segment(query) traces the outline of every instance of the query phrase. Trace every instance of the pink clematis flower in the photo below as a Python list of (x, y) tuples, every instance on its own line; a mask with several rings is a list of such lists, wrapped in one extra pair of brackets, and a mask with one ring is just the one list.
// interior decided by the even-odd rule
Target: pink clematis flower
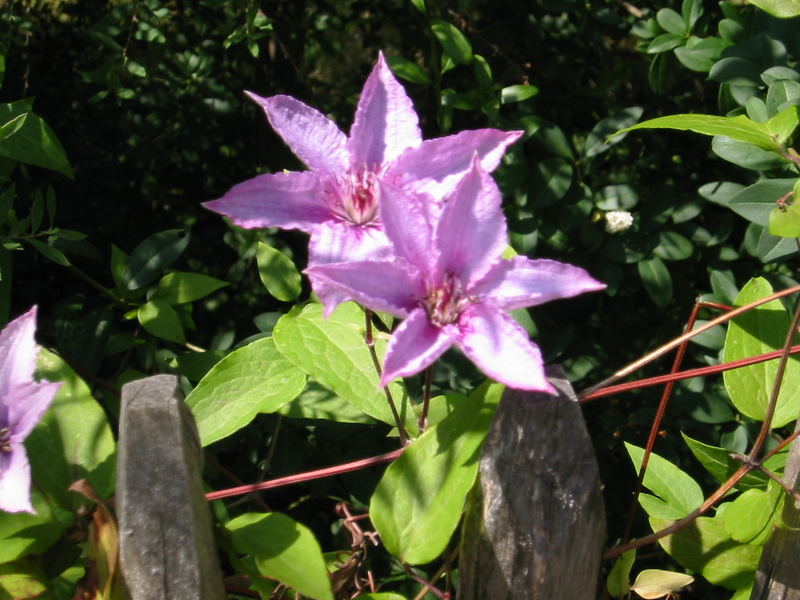
[(33, 378), (38, 350), (34, 340), (37, 309), (35, 305), (26, 313), (9, 323), (0, 333), (0, 509), (9, 512), (34, 512), (30, 499), (30, 467), (23, 442), (44, 414), (61, 384), (46, 382), (36, 382)]
[[(383, 231), (379, 210), (381, 181), (428, 195), (435, 202), (448, 196), (469, 169), (473, 154), (477, 153), (484, 170), (492, 171), (499, 163), (507, 147), (518, 139), (522, 133), (487, 129), (465, 131), (454, 135), (423, 141), (411, 101), (380, 53), (378, 59), (362, 90), (349, 138), (332, 121), (316, 110), (289, 96), (281, 95), (264, 98), (248, 92), (249, 96), (263, 108), (271, 125), (309, 169), (308, 171), (260, 175), (235, 186), (219, 199), (204, 203), (206, 208), (229, 217), (237, 225), (244, 228), (276, 227), (301, 230), (310, 234), (309, 266), (354, 260), (390, 258), (391, 247)], [(314, 289), (329, 310), (345, 297), (318, 281)]]
[(389, 313), (405, 319), (395, 332), (387, 348), (381, 384), (422, 371), (451, 346), (456, 345), (488, 376), (513, 388), (554, 392), (545, 377), (541, 353), (525, 332), (506, 311), (603, 289), (605, 285), (593, 279), (584, 269), (550, 260), (532, 260), (522, 256), (505, 261), (501, 256), (508, 243), (499, 190), (476, 158), (471, 170), (463, 179), (438, 216), (432, 219), (424, 207), (425, 199), (386, 185), (382, 186), (381, 214), (386, 234), (392, 242), (397, 259), (393, 261), (361, 261), (317, 266), (306, 269), (309, 276), (339, 288), (368, 308)]

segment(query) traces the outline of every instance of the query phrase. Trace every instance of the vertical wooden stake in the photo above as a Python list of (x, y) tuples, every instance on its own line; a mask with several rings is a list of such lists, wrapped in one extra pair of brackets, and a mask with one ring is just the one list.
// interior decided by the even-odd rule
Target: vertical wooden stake
[(176, 376), (157, 375), (123, 385), (122, 391), (116, 503), (119, 523), (121, 570), (133, 600), (224, 600), (225, 593), (214, 541), (209, 506), (205, 499), (202, 478), (202, 455), (195, 423), (178, 390)]
[(605, 517), (596, 459), (575, 394), (560, 367), (548, 368), (548, 377), (559, 392), (559, 396), (508, 390), (502, 399), (484, 444), (480, 465), (479, 480), (472, 494), (463, 526), (459, 567), (459, 600), (593, 600), (597, 597), (598, 581), (605, 538)]
[[(781, 517), (788, 529), (779, 528), (773, 532), (764, 549), (756, 575), (755, 582), (750, 598), (754, 600), (800, 600), (800, 504), (787, 495)], [(792, 443), (784, 471), (783, 479), (795, 490), (800, 490), (800, 438), (796, 438)]]

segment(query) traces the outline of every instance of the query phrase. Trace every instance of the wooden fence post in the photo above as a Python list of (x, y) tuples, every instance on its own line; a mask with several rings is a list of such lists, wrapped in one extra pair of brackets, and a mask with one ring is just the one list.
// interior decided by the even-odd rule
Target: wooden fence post
[[(781, 519), (790, 529), (779, 528), (773, 532), (764, 549), (756, 575), (755, 583), (750, 598), (752, 600), (800, 600), (800, 503), (786, 497)], [(784, 471), (783, 479), (796, 491), (800, 491), (800, 438), (796, 438), (792, 443)]]
[(599, 572), (605, 540), (605, 520), (599, 475), (594, 452), (576, 396), (560, 367), (548, 368), (548, 377), (559, 392), (559, 396), (510, 390), (505, 393), (485, 441), (480, 462), (479, 483), (473, 491), (463, 525), (459, 566), (459, 600), (594, 600), (597, 596)]
[(225, 592), (213, 537), (210, 509), (205, 499), (202, 481), (202, 454), (195, 423), (178, 390), (177, 377), (170, 375), (157, 375), (123, 385), (122, 389), (116, 502), (120, 536), (120, 567), (133, 600), (224, 600)]

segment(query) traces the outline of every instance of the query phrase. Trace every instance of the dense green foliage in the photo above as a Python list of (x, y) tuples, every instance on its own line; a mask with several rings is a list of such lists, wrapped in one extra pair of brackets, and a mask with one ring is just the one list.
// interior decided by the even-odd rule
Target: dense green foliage
[[(299, 272), (305, 267), (307, 236), (296, 232), (240, 230), (199, 206), (258, 173), (303, 168), (241, 91), (292, 95), (330, 115), (346, 132), (361, 85), (381, 49), (414, 100), (425, 138), (486, 126), (526, 132), (497, 171), (515, 252), (577, 264), (608, 285), (608, 291), (516, 314), (550, 361), (563, 363), (576, 390), (587, 386), (680, 332), (696, 298), (738, 306), (795, 284), (800, 220), (794, 204), (800, 156), (792, 149), (800, 102), (800, 40), (790, 2), (759, 2), (757, 6), (687, 0), (673, 5), (560, 0), (513, 1), (201, 0), (14, 0), (0, 7), (0, 322), (40, 304), (39, 342), (56, 353), (45, 358), (42, 372), (77, 382), (69, 391), (81, 404), (80, 424), (58, 410), (48, 417), (64, 428), (103, 427), (102, 445), (73, 460), (103, 499), (114, 493), (108, 471), (121, 384), (149, 373), (177, 372), (197, 417), (209, 461), (206, 480), (212, 489), (271, 478), (386, 452), (398, 446), (360, 331), (363, 314), (348, 304), (326, 322)], [(496, 401), (470, 363), (451, 351), (433, 373), (433, 426), (393, 472), (362, 471), (269, 492), (268, 507), (292, 516), (254, 517), (263, 506), (214, 504), (228, 570), (280, 577), (280, 565), (259, 559), (252, 537), (273, 522), (318, 554), (350, 547), (334, 506), (340, 499), (361, 513), (371, 506), (378, 522), (418, 518), (421, 535), (431, 515), (408, 500), (408, 516), (370, 495), (397, 484), (396, 470), (415, 467), (436, 433), (467, 445), (481, 442), (456, 427), (459, 403), (485, 410)], [(732, 472), (727, 452), (744, 452), (755, 437), (774, 373), (765, 368), (756, 376), (760, 396), (754, 400), (751, 377), (693, 379), (678, 385), (656, 451), (664, 458), (651, 464), (662, 484), (648, 482), (634, 536), (687, 513)], [(683, 598), (744, 598), (779, 493), (755, 474), (737, 501), (697, 526), (720, 540), (737, 540), (733, 573), (709, 571), (673, 535), (664, 555), (635, 566), (689, 569), (703, 576)], [(88, 559), (69, 533), (86, 527), (74, 507), (84, 501), (72, 493), (51, 503), (37, 496), (37, 517), (0, 517), (0, 567), (33, 555), (24, 568), (56, 598), (71, 598)], [(605, 484), (610, 547), (624, 534), (625, 511), (639, 461), (657, 397), (651, 388), (584, 406)], [(770, 323), (714, 329), (693, 341), (686, 362), (706, 366), (780, 348), (789, 318), (779, 300), (768, 309)], [(398, 560), (420, 565), (423, 577), (436, 573), (451, 531), (432, 549), (389, 532), (381, 530), (387, 549), (372, 550), (369, 565), (385, 588), (413, 598), (419, 588), (404, 573)], [(420, 377), (392, 385), (395, 398), (414, 405), (424, 387)], [(447, 486), (465, 495), (472, 478), (435, 464)], [(736, 531), (735, 509), (763, 515), (758, 531)], [(612, 233), (605, 215), (624, 210), (634, 215), (632, 227)], [(796, 401), (782, 404), (776, 426), (791, 425), (798, 412)], [(36, 541), (11, 547), (19, 532), (37, 527)], [(330, 593), (303, 589), (290, 577), (281, 580), (313, 598)], [(321, 348), (317, 363), (307, 360), (311, 348)], [(667, 371), (661, 362), (640, 375)], [(789, 390), (799, 366), (791, 360)], [(741, 343), (744, 329), (761, 333)], [(379, 355), (385, 345), (385, 331), (378, 334)]]

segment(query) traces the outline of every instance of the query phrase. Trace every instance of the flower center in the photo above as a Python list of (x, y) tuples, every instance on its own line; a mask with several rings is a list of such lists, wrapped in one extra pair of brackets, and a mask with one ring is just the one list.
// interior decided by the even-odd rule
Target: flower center
[(457, 321), (463, 311), (474, 299), (463, 294), (460, 278), (448, 273), (441, 284), (435, 287), (431, 286), (423, 300), (424, 305), (430, 320), (434, 325), (441, 326), (451, 324)]
[(10, 453), (12, 450), (10, 444), (10, 428), (4, 427), (0, 429), (0, 451)]
[(378, 208), (379, 192), (377, 178), (377, 169), (370, 168), (365, 165), (356, 170), (350, 170), (342, 177), (332, 177), (325, 188), (325, 192), (328, 196), (333, 212), (342, 218), (356, 225), (366, 225), (378, 219)]

